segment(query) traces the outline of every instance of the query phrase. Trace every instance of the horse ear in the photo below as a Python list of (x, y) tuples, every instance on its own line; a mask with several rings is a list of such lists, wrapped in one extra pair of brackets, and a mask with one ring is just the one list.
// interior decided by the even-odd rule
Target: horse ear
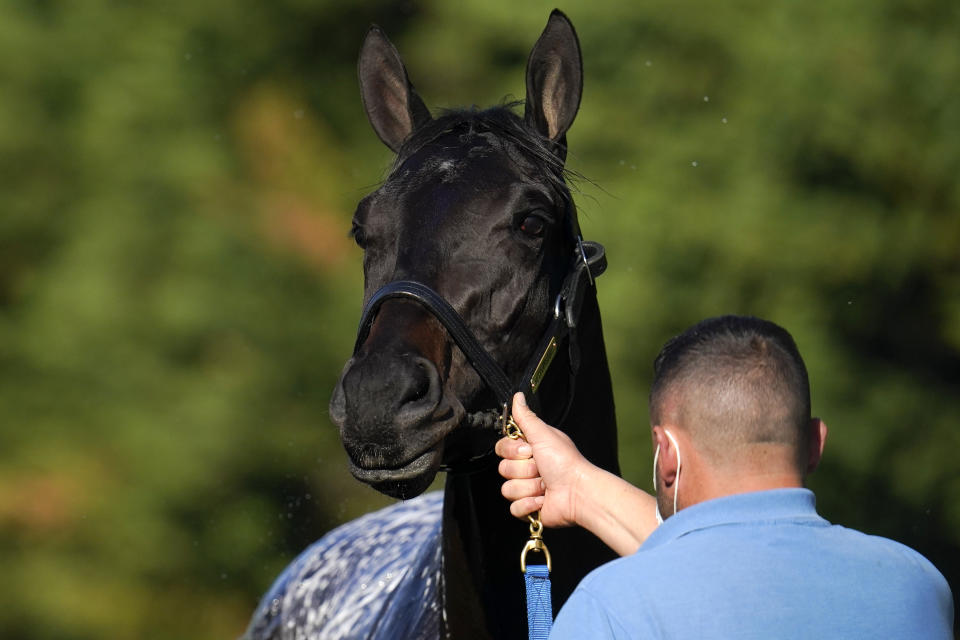
[(547, 138), (558, 143), (565, 149), (565, 134), (571, 125), (579, 107), (582, 90), (582, 60), (577, 36), (569, 19), (560, 11), (555, 9), (551, 14), (545, 29), (531, 51), (526, 67), (526, 91), (525, 120)]
[(432, 118), (429, 111), (410, 83), (406, 70), (397, 50), (378, 26), (372, 25), (367, 34), (360, 52), (358, 63), (358, 75), (364, 109), (378, 137), (394, 152), (398, 152), (404, 140), (417, 128)]

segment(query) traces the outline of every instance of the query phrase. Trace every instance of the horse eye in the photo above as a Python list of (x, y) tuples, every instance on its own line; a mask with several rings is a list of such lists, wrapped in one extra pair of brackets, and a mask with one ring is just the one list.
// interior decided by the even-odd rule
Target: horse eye
[(525, 217), (520, 226), (521, 231), (532, 237), (542, 237), (545, 230), (546, 224), (543, 218), (537, 215), (532, 215), (532, 214)]
[(363, 248), (366, 240), (363, 229), (360, 225), (354, 224), (349, 232), (349, 236), (353, 238), (356, 243), (359, 247)]

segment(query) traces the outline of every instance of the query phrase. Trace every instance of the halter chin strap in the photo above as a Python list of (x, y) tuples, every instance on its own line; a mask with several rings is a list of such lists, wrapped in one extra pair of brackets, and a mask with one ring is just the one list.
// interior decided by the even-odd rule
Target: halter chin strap
[[(579, 349), (575, 335), (586, 291), (605, 270), (607, 265), (604, 248), (600, 243), (582, 241), (578, 235), (569, 272), (555, 301), (553, 316), (517, 385), (513, 384), (502, 368), (479, 342), (462, 318), (442, 296), (427, 285), (415, 281), (401, 280), (388, 283), (374, 293), (363, 310), (354, 349), (355, 354), (365, 341), (379, 309), (386, 300), (401, 298), (413, 300), (426, 308), (445, 328), (452, 339), (495, 396), (500, 407), (509, 406), (515, 391), (523, 391), (535, 409), (534, 399), (545, 374), (563, 339), (569, 336), (569, 348), (571, 376), (571, 387), (568, 394), (568, 403), (572, 402), (573, 394), (572, 384), (580, 361)], [(488, 454), (484, 454), (476, 459), (486, 458)]]

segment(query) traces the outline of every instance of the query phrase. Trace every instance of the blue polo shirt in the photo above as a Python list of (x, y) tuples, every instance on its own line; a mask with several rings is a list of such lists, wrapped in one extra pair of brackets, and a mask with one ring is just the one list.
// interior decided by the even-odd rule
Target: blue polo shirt
[(816, 514), (814, 494), (806, 489), (781, 489), (729, 496), (700, 503), (679, 511), (655, 530), (637, 552), (596, 569), (583, 580), (557, 616), (550, 639), (618, 638), (657, 638), (818, 639), (823, 638), (952, 639), (953, 603), (950, 590), (942, 574), (918, 552), (893, 541), (831, 524)]

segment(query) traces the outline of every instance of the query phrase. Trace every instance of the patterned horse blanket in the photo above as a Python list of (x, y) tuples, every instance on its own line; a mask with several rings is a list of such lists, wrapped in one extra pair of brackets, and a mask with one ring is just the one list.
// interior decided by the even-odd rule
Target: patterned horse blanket
[(338, 527), (309, 547), (284, 570), (258, 605), (243, 640), (356, 640), (437, 639), (442, 628), (441, 583), (442, 570), (441, 537), (443, 493), (433, 492), (385, 508)]

